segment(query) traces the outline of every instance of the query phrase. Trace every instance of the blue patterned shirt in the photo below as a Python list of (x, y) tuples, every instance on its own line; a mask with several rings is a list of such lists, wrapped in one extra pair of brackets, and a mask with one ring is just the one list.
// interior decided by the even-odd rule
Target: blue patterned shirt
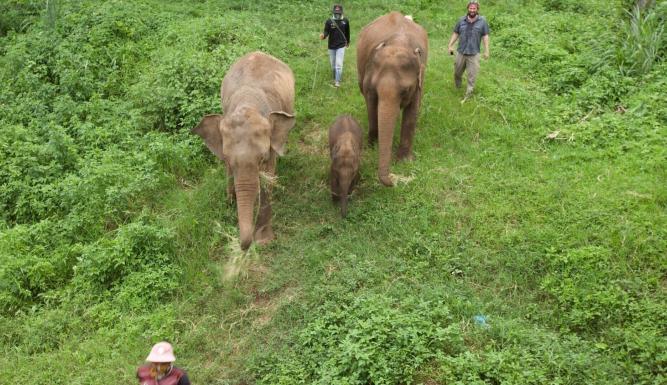
[(489, 34), (490, 30), (485, 18), (482, 16), (478, 15), (474, 22), (469, 22), (467, 16), (464, 16), (459, 19), (453, 31), (459, 35), (459, 41), (458, 52), (465, 55), (475, 55), (480, 53), (480, 45), (482, 37)]

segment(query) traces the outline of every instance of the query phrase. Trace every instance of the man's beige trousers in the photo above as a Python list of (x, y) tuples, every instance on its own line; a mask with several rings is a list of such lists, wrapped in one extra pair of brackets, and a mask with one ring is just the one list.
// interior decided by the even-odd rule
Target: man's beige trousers
[(476, 78), (479, 71), (481, 54), (471, 55), (464, 55), (458, 52), (455, 61), (455, 69), (454, 74), (455, 84), (457, 88), (461, 87), (462, 77), (464, 71), (467, 71), (467, 82), (466, 97), (472, 94)]

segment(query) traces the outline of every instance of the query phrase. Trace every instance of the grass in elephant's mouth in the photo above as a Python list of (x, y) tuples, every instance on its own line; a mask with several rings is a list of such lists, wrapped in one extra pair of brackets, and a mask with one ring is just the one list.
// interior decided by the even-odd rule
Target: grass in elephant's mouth
[(265, 172), (260, 172), (260, 185), (264, 187), (276, 188), (281, 188), (281, 187), (278, 182), (278, 178), (279, 179), (277, 175), (271, 175)]
[(259, 259), (255, 244), (253, 243), (245, 252), (241, 248), (238, 240), (237, 233), (232, 234), (225, 234), (228, 241), (224, 248), (224, 253), (227, 259), (223, 267), (223, 273), (222, 278), (223, 282), (233, 281), (238, 278), (247, 278), (249, 271)]
[(215, 248), (215, 260), (222, 262), (222, 267), (219, 275), (221, 282), (233, 282), (238, 279), (247, 279), (251, 270), (256, 269), (260, 261), (260, 256), (257, 249), (257, 245), (253, 242), (247, 251), (242, 250), (240, 244), (238, 236), (238, 228), (224, 225), (218, 221), (214, 221), (214, 225), (217, 241), (222, 246)]

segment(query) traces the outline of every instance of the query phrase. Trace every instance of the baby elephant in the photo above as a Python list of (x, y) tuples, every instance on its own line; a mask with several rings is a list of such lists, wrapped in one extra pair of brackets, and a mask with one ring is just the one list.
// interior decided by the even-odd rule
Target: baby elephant
[(338, 117), (329, 130), (329, 144), (331, 160), (332, 161), (330, 175), (331, 190), (333, 202), (340, 201), (342, 218), (345, 218), (347, 213), (348, 194), (349, 195), (359, 179), (359, 170), (361, 151), (361, 129), (358, 122), (349, 115), (344, 115)]

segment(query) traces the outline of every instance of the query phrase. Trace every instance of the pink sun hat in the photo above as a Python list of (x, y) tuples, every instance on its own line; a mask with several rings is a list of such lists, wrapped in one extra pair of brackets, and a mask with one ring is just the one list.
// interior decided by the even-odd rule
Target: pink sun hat
[(167, 342), (159, 342), (153, 346), (150, 353), (146, 359), (146, 361), (150, 362), (159, 363), (167, 363), (174, 362), (176, 359), (173, 353), (173, 348), (171, 344)]

